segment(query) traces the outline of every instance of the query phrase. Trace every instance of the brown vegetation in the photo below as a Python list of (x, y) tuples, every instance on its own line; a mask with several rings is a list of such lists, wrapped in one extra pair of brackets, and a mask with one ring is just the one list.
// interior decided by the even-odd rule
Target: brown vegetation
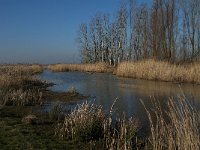
[[(138, 124), (136, 120), (132, 118), (131, 117), (128, 121), (124, 118), (116, 120), (113, 120), (112, 112), (112, 108), (111, 107), (110, 115), (107, 116), (103, 111), (103, 109), (101, 105), (90, 104), (86, 102), (79, 105), (69, 114), (67, 115), (66, 116), (63, 123), (59, 123), (55, 131), (55, 134), (59, 136), (60, 138), (65, 139), (79, 141), (79, 140), (84, 141), (93, 141), (93, 143), (96, 139), (97, 141), (101, 140), (102, 142), (102, 148), (113, 149), (132, 149), (133, 147), (133, 142), (136, 137), (136, 133), (138, 128)], [(114, 127), (113, 122), (117, 123)]]
[(7, 87), (16, 86), (18, 85), (23, 86), (23, 83), (31, 81), (36, 81), (37, 79), (33, 76), (32, 75), (39, 73), (41, 73), (43, 71), (43, 67), (39, 65), (6, 65), (4, 66), (0, 66), (0, 86)]
[(144, 79), (151, 80), (157, 80), (166, 81), (179, 82), (200, 83), (200, 75), (199, 77), (200, 71), (200, 67), (199, 63), (193, 63), (185, 65), (178, 65), (167, 63), (169, 62), (150, 60), (144, 60), (146, 61), (141, 61), (133, 63), (128, 62), (124, 62), (118, 65), (116, 72), (116, 75), (123, 77), (127, 77)]
[(40, 103), (42, 96), (42, 85), (47, 86), (47, 83), (39, 80), (34, 76), (32, 75), (42, 72), (43, 70), (42, 66), (36, 65), (6, 65), (4, 66), (0, 66), (0, 104), (1, 106), (6, 105), (14, 105), (18, 106), (31, 105), (36, 103)]
[(199, 84), (200, 82), (200, 76), (198, 76), (200, 73), (200, 66), (199, 62), (195, 62), (186, 64), (173, 64), (166, 61), (160, 61), (152, 59), (151, 59), (146, 60), (133, 62), (124, 62), (120, 63), (117, 67), (113, 67), (106, 64), (107, 63), (86, 64), (59, 64), (49, 65), (48, 68), (53, 71), (58, 72), (76, 71), (85, 72), (100, 72), (102, 73), (109, 72), (121, 77), (126, 77), (142, 79), (149, 80), (154, 80), (163, 81), (176, 82), (183, 83), (183, 82)]
[(5, 73), (14, 74), (12, 75), (17, 74), (34, 74), (41, 73), (43, 71), (43, 67), (40, 65), (28, 65), (23, 64), (19, 65), (6, 65), (0, 66), (0, 74)]
[(159, 150), (163, 149), (170, 150), (199, 150), (200, 146), (200, 131), (199, 127), (200, 123), (200, 117), (199, 112), (196, 111), (187, 100), (185, 97), (179, 97), (179, 99), (177, 100), (173, 98), (169, 98), (168, 104), (167, 106), (168, 110), (164, 112), (162, 108), (157, 100), (153, 100), (153, 104), (154, 106), (152, 110), (145, 108), (147, 112), (150, 122), (151, 134), (151, 138), (150, 140), (154, 150)]
[(42, 91), (39, 89), (22, 89), (14, 90), (16, 89), (13, 89), (6, 91), (4, 94), (2, 99), (4, 104), (7, 105), (23, 106), (28, 105), (39, 104), (41, 102), (42, 98)]
[(112, 72), (112, 69), (114, 69), (110, 67), (105, 63), (97, 63), (93, 64), (59, 64), (49, 65), (48, 68), (53, 71), (58, 72), (76, 71), (85, 72), (96, 72), (101, 73), (108, 72)]

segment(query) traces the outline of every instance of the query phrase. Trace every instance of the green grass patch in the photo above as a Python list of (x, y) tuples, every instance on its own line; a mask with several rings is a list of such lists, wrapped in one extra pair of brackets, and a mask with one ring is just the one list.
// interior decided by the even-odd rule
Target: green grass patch
[[(9, 107), (5, 107), (4, 109), (0, 110), (0, 146), (2, 150), (7, 149), (13, 149), (11, 150), (18, 149), (76, 149), (83, 148), (87, 149), (87, 143), (79, 143), (71, 141), (67, 141), (59, 140), (54, 134), (54, 123), (47, 123), (35, 125), (27, 124), (25, 124), (21, 122), (23, 115), (24, 114), (25, 114), (30, 111), (25, 107), (20, 109), (22, 110), (20, 112), (18, 107)], [(43, 119), (46, 117), (42, 116), (41, 118)]]

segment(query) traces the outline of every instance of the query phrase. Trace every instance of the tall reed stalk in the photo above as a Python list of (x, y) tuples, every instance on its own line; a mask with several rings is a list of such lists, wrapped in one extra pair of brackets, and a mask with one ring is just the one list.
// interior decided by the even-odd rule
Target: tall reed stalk
[(110, 114), (107, 115), (103, 113), (103, 109), (101, 105), (91, 104), (86, 102), (81, 104), (80, 104), (69, 114), (65, 116), (64, 122), (58, 124), (58, 125), (55, 130), (55, 134), (61, 138), (62, 139), (80, 141), (78, 140), (85, 141), (102, 141), (102, 148), (113, 150), (129, 149), (133, 149), (134, 144), (133, 144), (136, 137), (136, 135), (138, 127), (138, 123), (136, 119), (131, 118), (127, 120), (128, 119), (123, 118), (115, 119), (113, 120), (112, 110), (111, 108)]
[(94, 64), (59, 64), (49, 65), (48, 68), (53, 71), (58, 72), (76, 71), (85, 72), (95, 72), (102, 73), (111, 71), (112, 73), (112, 68), (110, 67), (105, 63), (96, 63)]
[(150, 141), (152, 145), (154, 150), (160, 150), (164, 149), (169, 150), (199, 150), (200, 148), (200, 117), (199, 112), (194, 109), (190, 104), (185, 97), (179, 97), (179, 99), (177, 100), (173, 98), (169, 98), (169, 100), (167, 106), (168, 106), (166, 111), (163, 111), (158, 101), (154, 99), (153, 102), (153, 111), (151, 111), (145, 107), (144, 103), (142, 102), (146, 110), (147, 114), (149, 118), (151, 130), (151, 137)]
[(14, 105), (19, 106), (30, 105), (38, 103), (40, 103), (42, 96), (42, 85), (46, 86), (48, 84), (37, 79), (37, 77), (33, 75), (42, 71), (43, 70), (42, 66), (38, 65), (7, 65), (5, 66), (0, 66), (0, 104), (2, 108), (5, 105)]
[(199, 84), (200, 82), (200, 75), (199, 77), (200, 71), (200, 65), (199, 63), (195, 63), (186, 65), (180, 65), (172, 64), (168, 62), (151, 60), (143, 60), (145, 61), (140, 61), (132, 63), (130, 62), (124, 62), (118, 65), (116, 72), (116, 75), (124, 77), (139, 78), (141, 79), (152, 80), (170, 81), (175, 82), (184, 82), (195, 83)]

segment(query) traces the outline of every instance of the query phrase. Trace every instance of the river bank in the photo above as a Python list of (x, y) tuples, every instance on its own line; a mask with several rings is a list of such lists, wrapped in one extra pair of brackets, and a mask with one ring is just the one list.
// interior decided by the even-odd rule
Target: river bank
[[(171, 98), (165, 99), (161, 97), (153, 99), (149, 98), (148, 99), (137, 96), (140, 92), (136, 93), (137, 89), (143, 91), (140, 95), (144, 95), (143, 84), (137, 85), (135, 80), (123, 80), (110, 74), (67, 73), (53, 73), (49, 71), (45, 71), (40, 75), (44, 79), (39, 79), (37, 75), (28, 69), (28, 73), (25, 69), (16, 73), (15, 68), (3, 69), (0, 74), (7, 79), (0, 82), (1, 87), (0, 130), (0, 141), (2, 149), (85, 149), (165, 149), (169, 147), (172, 149), (179, 147), (182, 149), (190, 147), (197, 150), (199, 146), (199, 117), (198, 112), (185, 97)], [(122, 92), (122, 95), (128, 96), (121, 100), (117, 99), (112, 102), (112, 100), (106, 105), (97, 104), (93, 101), (87, 102), (88, 96), (83, 95), (75, 88), (82, 89), (79, 85), (84, 85), (88, 92), (80, 91), (87, 95), (94, 91), (100, 93), (99, 97), (106, 99), (102, 103), (109, 101), (104, 97), (106, 93), (115, 96)], [(47, 81), (42, 80), (49, 77), (49, 81), (56, 81), (63, 91), (49, 89), (53, 84)], [(120, 106), (123, 111), (127, 109), (131, 116), (122, 115), (117, 117), (114, 113)], [(145, 126), (139, 120), (146, 115), (151, 123)], [(58, 82), (69, 84), (68, 87), (75, 83), (76, 87), (67, 88)], [(76, 105), (67, 110), (65, 106), (69, 106), (72, 101)], [(139, 114), (134, 116), (132, 110), (136, 110)], [(135, 91), (133, 96), (126, 90)], [(46, 109), (48, 103), (54, 104)], [(149, 102), (153, 100), (153, 104), (149, 107)], [(135, 86), (130, 88), (128, 83)], [(148, 129), (148, 133), (142, 134)], [(180, 135), (186, 135), (184, 138)], [(145, 109), (146, 113), (141, 110)], [(138, 101), (142, 98), (142, 102)], [(168, 116), (167, 120), (164, 116)], [(181, 143), (185, 143), (183, 146)]]
[[(64, 118), (64, 114), (61, 110), (63, 106), (56, 102), (61, 101), (65, 104), (89, 98), (79, 93), (74, 89), (70, 89), (65, 92), (54, 92), (48, 89), (50, 87), (55, 84), (39, 79), (38, 75), (43, 72), (43, 67), (40, 65), (5, 65), (0, 67), (0, 145), (1, 149), (74, 149), (88, 147), (87, 143), (82, 143), (80, 142), (77, 146), (73, 141), (69, 141), (59, 140), (54, 134), (54, 129), (57, 124), (59, 120)], [(46, 105), (45, 104), (50, 102), (54, 104), (54, 105), (48, 108), (49, 109), (44, 111)]]
[(55, 72), (61, 72), (78, 71), (83, 72), (104, 73), (109, 73), (107, 72), (111, 73), (113, 72), (115, 68), (105, 63), (96, 63), (94, 64), (53, 64), (48, 66), (48, 69)]
[(181, 83), (186, 83), (199, 84), (200, 82), (200, 76), (198, 76), (200, 73), (200, 66), (198, 62), (191, 63), (187, 64), (172, 64), (168, 62), (163, 61), (147, 60), (143, 60), (145, 61), (131, 62), (124, 62), (120, 63), (117, 67), (112, 67), (104, 63), (90, 64), (60, 64), (50, 65), (49, 64), (48, 69), (55, 72), (62, 72), (75, 71), (97, 73), (112, 73), (116, 75), (121, 77), (125, 77), (137, 79), (151, 80), (160, 81), (172, 82)]

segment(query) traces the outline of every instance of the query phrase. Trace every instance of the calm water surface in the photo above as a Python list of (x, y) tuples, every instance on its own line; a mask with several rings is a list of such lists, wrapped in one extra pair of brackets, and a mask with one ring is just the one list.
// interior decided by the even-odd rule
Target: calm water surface
[(184, 93), (189, 100), (191, 100), (195, 107), (200, 110), (200, 85), (184, 84), (179, 85), (179, 84), (164, 82), (157, 82), (153, 81), (139, 80), (127, 78), (122, 78), (115, 76), (111, 74), (101, 74), (97, 73), (93, 74), (76, 72), (68, 72), (56, 73), (49, 71), (45, 71), (39, 76), (43, 79), (57, 84), (50, 88), (51, 90), (60, 92), (64, 92), (71, 88), (72, 86), (76, 88), (80, 93), (86, 95), (90, 95), (89, 101), (93, 101), (94, 103), (103, 105), (104, 111), (109, 111), (111, 106), (117, 97), (117, 100), (115, 106), (115, 111), (118, 115), (125, 113), (129, 117), (133, 116), (134, 117), (139, 118), (140, 122), (145, 124), (147, 120), (146, 113), (140, 101), (143, 100), (146, 106), (150, 108), (151, 102), (151, 97), (155, 97), (155, 98), (159, 99), (161, 105), (165, 107), (166, 105), (166, 101), (169, 96), (177, 97), (177, 95), (181, 95)]

